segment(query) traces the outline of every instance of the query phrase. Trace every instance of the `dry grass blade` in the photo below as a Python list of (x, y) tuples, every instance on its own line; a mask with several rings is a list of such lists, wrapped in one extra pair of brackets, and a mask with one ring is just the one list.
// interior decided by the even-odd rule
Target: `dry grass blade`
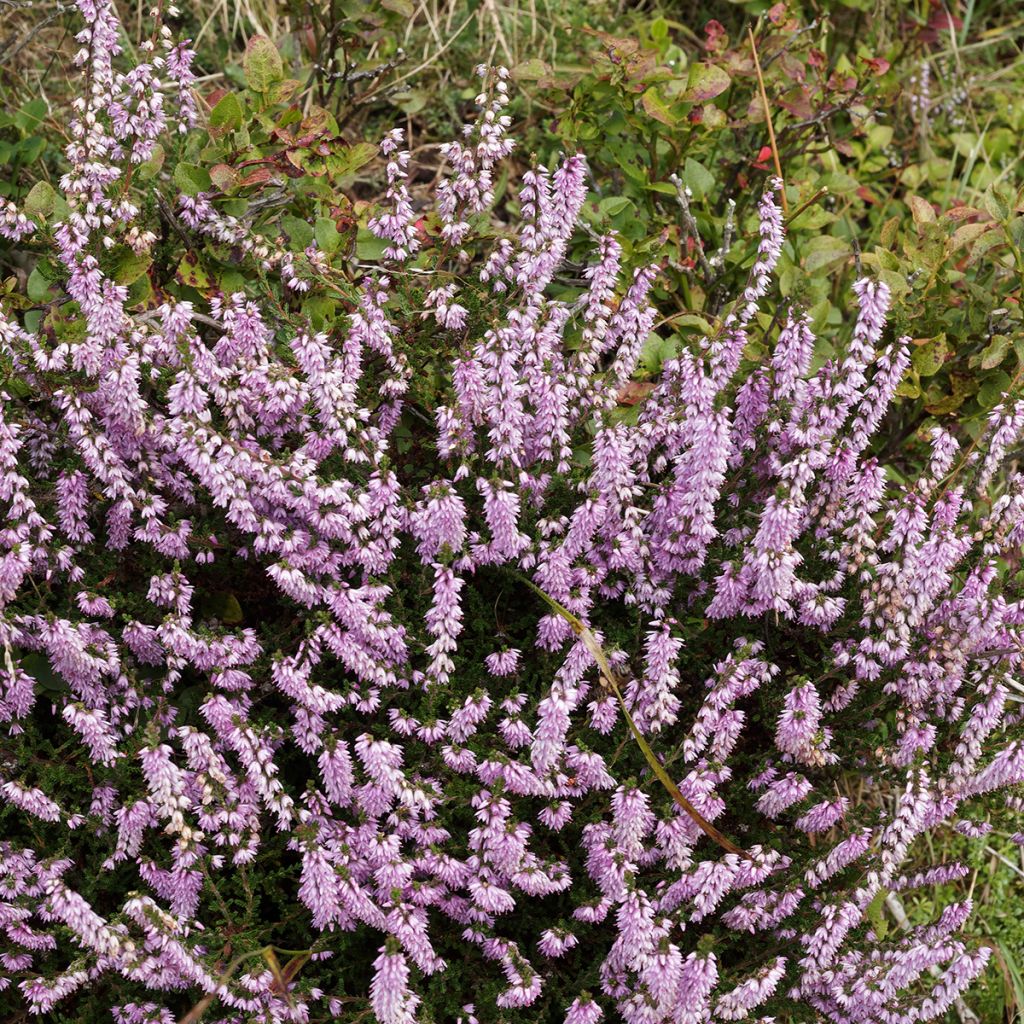
[(635, 723), (627, 707), (615, 674), (602, 648), (591, 630), (575, 615), (525, 577), (520, 577), (522, 581), (541, 597), (555, 612), (565, 619), (590, 652), (598, 666), (604, 680), (616, 697), (631, 733), (655, 775), (673, 799), (706, 835), (727, 851), (752, 861), (753, 857), (731, 841), (709, 822), (682, 794)]
[(310, 957), (312, 951), (280, 951), (293, 954), (291, 960), (282, 968), (276, 954), (275, 946), (267, 946), (256, 950), (250, 950), (235, 957), (226, 968), (218, 980), (218, 991), (206, 994), (181, 1017), (178, 1024), (199, 1024), (207, 1010), (218, 996), (219, 988), (227, 984), (244, 961), (259, 956), (267, 963), (273, 976), (271, 991), (287, 994), (291, 983)]
[[(753, 29), (748, 26), (749, 36), (755, 68), (769, 136), (769, 141), (776, 173), (781, 183), (784, 181), (769, 102), (767, 95), (755, 40)], [(789, 216), (788, 203), (783, 185), (780, 189), (780, 193), (784, 216)]]

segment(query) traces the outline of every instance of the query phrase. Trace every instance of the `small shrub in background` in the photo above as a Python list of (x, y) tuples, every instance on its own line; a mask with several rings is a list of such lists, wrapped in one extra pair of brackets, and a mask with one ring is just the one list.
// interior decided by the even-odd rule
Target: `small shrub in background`
[[(763, 17), (756, 33), (757, 60), (745, 22), (734, 17), (686, 22), (667, 13), (639, 16), (599, 39), (577, 60), (525, 62), (513, 70), (527, 91), (556, 112), (548, 122), (561, 144), (587, 148), (598, 192), (583, 214), (598, 231), (613, 228), (664, 261), (667, 289), (655, 297), (662, 315), (647, 365), (656, 373), (662, 356), (706, 331), (744, 278), (754, 257), (746, 231), (763, 181), (776, 172), (765, 113), (771, 116), (789, 201), (788, 236), (777, 270), (781, 295), (808, 308), (815, 330), (838, 327), (859, 267), (867, 267), (893, 291), (896, 317), (913, 329), (913, 359), (888, 425), (891, 457), (930, 419), (954, 414), (980, 423), (1014, 379), (1020, 364), (1019, 274), (1024, 206), (1018, 193), (1012, 141), (1021, 114), (1012, 89), (996, 77), (1017, 54), (1012, 30), (961, 55), (956, 39), (964, 25), (934, 4), (919, 18), (906, 4), (884, 8), (868, 18), (839, 4), (813, 16), (794, 5), (776, 4)], [(992, 64), (992, 85), (980, 65), (969, 82), (961, 64), (971, 58)], [(688, 190), (685, 212), (680, 209), (679, 184)], [(835, 355), (822, 341), (818, 360)]]
[[(941, 1018), (984, 968), (990, 953), (970, 930), (970, 901), (937, 901), (935, 919), (901, 930), (888, 914), (908, 893), (941, 891), (967, 868), (927, 859), (927, 840), (950, 828), (978, 843), (995, 798), (1017, 815), (1024, 762), (1016, 705), (1023, 612), (1014, 557), (1021, 540), (1022, 477), (999, 469), (1024, 428), (1024, 408), (1007, 398), (971, 447), (936, 428), (924, 471), (900, 485), (868, 447), (912, 359), (910, 340), (887, 326), (891, 288), (871, 275), (855, 280), (856, 311), (828, 337), (836, 357), (813, 368), (816, 338), (805, 310), (778, 298), (774, 281), (786, 242), (776, 183), (759, 198), (756, 249), (742, 289), (645, 390), (634, 378), (657, 315), (651, 299), (661, 268), (628, 256), (615, 233), (600, 234), (580, 267), (588, 165), (578, 153), (523, 173), (505, 221), (492, 214), (512, 141), (506, 72), (481, 67), (480, 114), (445, 156), (429, 209), (416, 209), (401, 130), (384, 136), (385, 195), (372, 201), (351, 178), (372, 149), (338, 139), (337, 121), (288, 109), (285, 67), (266, 39), (249, 44), (245, 95), (222, 95), (199, 131), (188, 52), (159, 20), (141, 64), (125, 59), (112, 6), (81, 0), (81, 90), (60, 188), (37, 187), (2, 222), (7, 238), (38, 256), (27, 295), (6, 300), (2, 319), (4, 503), (0, 696), (5, 1007), (84, 1021), (466, 1020), (684, 1022), (751, 1019), (912, 1022)], [(265, 189), (286, 165), (304, 173)]]

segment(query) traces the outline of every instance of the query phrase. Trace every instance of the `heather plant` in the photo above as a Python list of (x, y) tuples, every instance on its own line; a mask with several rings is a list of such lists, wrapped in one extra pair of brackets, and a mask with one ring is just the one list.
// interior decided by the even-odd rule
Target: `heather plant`
[[(991, 952), (972, 936), (970, 899), (944, 902), (932, 920), (891, 930), (885, 914), (909, 893), (948, 890), (967, 865), (927, 860), (927, 840), (953, 828), (967, 844), (984, 841), (993, 799), (1019, 814), (1024, 767), (1016, 693), (1024, 617), (1014, 559), (1024, 528), (1024, 477), (1003, 462), (1024, 429), (1024, 404), (1008, 394), (970, 447), (935, 428), (924, 472), (898, 484), (873, 454), (874, 435), (910, 361), (909, 341), (889, 329), (890, 287), (863, 275), (848, 322), (829, 337), (837, 356), (814, 369), (815, 336), (806, 312), (774, 295), (784, 229), (777, 181), (760, 196), (748, 282), (706, 333), (668, 360), (642, 401), (621, 406), (653, 325), (657, 265), (629, 266), (615, 234), (600, 234), (581, 273), (566, 257), (580, 248), (588, 166), (579, 152), (522, 173), (511, 222), (493, 210), (512, 143), (508, 72), (481, 65), (477, 117), (449, 144), (428, 217), (413, 206), (409, 151), (398, 128), (380, 140), (386, 187), (366, 219), (380, 259), (271, 233), (195, 163), (161, 171), (157, 148), (197, 129), (188, 43), (174, 43), (165, 6), (138, 64), (127, 60), (111, 3), (78, 0), (81, 85), (60, 190), (36, 189), (0, 221), (3, 234), (49, 264), (38, 298), (7, 300), (1, 320), (3, 553), (0, 569), (3, 983), (7, 1010), (81, 1021), (539, 1021), (689, 1024), (740, 1019), (895, 1023), (941, 1019), (984, 968)], [(237, 267), (234, 290), (155, 272), (168, 231), (208, 245)], [(283, 74), (263, 41), (249, 52), (249, 81), (267, 101)], [(312, 295), (332, 295), (339, 311), (315, 324)], [(447, 363), (438, 380), (423, 381), (423, 353)], [(311, 147), (330, 164), (331, 141)]]

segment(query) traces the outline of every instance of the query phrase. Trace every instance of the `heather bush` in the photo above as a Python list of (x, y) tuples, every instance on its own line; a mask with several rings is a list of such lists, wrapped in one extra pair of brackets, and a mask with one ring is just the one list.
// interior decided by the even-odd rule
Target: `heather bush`
[[(38, 187), (0, 222), (6, 237), (40, 256), (34, 294), (6, 299), (0, 325), (3, 383), (0, 703), (5, 1011), (80, 1021), (540, 1021), (690, 1024), (746, 1019), (894, 1023), (941, 1019), (991, 955), (971, 933), (969, 900), (946, 902), (930, 922), (889, 927), (902, 896), (959, 880), (966, 865), (927, 859), (927, 841), (949, 829), (977, 844), (995, 798), (1017, 814), (1024, 769), (1016, 695), (1024, 608), (1017, 593), (1024, 478), (1003, 459), (1024, 429), (1024, 405), (1007, 395), (969, 448), (935, 428), (924, 472), (898, 484), (872, 452), (874, 434), (910, 363), (910, 341), (887, 327), (891, 288), (868, 275), (855, 282), (856, 310), (827, 338), (838, 355), (814, 368), (815, 337), (804, 309), (779, 302), (773, 279), (785, 238), (776, 182), (759, 198), (747, 284), (696, 343), (668, 358), (646, 392), (632, 380), (656, 315), (650, 298), (660, 267), (629, 264), (614, 233), (591, 238), (588, 264), (577, 265), (588, 168), (582, 153), (531, 166), (516, 184), (515, 221), (492, 210), (512, 146), (508, 72), (481, 66), (477, 118), (448, 145), (429, 214), (414, 208), (402, 130), (383, 138), (385, 194), (365, 209), (380, 259), (323, 226), (299, 244), (258, 205), (238, 213), (237, 179), (187, 160), (160, 166), (197, 132), (189, 51), (159, 18), (139, 64), (125, 59), (111, 3), (79, 0), (81, 87), (59, 190)], [(266, 40), (251, 44), (246, 77), (264, 115), (285, 76)], [(308, 202), (324, 199), (339, 141), (299, 145), (325, 164)], [(200, 248), (234, 268), (233, 289), (195, 273)], [(190, 250), (173, 276), (157, 274), (171, 233)], [(242, 131), (229, 103), (213, 127)]]

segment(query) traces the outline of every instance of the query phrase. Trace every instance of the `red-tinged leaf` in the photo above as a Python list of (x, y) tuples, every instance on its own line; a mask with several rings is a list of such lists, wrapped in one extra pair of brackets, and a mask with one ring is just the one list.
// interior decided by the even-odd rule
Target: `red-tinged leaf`
[(777, 99), (778, 104), (799, 120), (811, 119), (813, 112), (808, 91), (803, 86), (798, 86), (789, 90)]
[(769, 18), (773, 24), (778, 25), (785, 20), (787, 12), (787, 6), (785, 2), (778, 2), (769, 9), (767, 13)]
[(257, 35), (251, 38), (243, 56), (243, 69), (247, 84), (254, 92), (267, 93), (278, 82), (284, 78), (282, 59), (274, 43), (267, 36)]
[(220, 163), (213, 166), (210, 170), (210, 175), (212, 183), (222, 192), (226, 192), (230, 191), (238, 185), (238, 174), (233, 168), (223, 163)]
[(947, 243), (947, 252), (951, 254), (974, 242), (988, 231), (997, 229), (993, 229), (990, 223), (979, 222), (961, 224), (954, 233)]
[(211, 287), (211, 280), (205, 269), (201, 266), (198, 256), (192, 252), (187, 252), (183, 257), (177, 269), (175, 276), (179, 283), (203, 291)]
[(876, 75), (880, 76), (885, 74), (891, 66), (889, 61), (882, 58), (861, 58), (863, 62), (871, 68)]
[(679, 123), (679, 119), (661, 96), (656, 87), (652, 86), (645, 91), (642, 97), (642, 106), (648, 115), (661, 123), (671, 127)]
[(617, 395), (617, 401), (618, 405), (632, 406), (637, 404), (650, 394), (654, 388), (653, 382), (631, 381), (625, 383)]
[(954, 221), (959, 221), (990, 220), (990, 215), (984, 211), (965, 205), (961, 205), (952, 207), (943, 213), (942, 217), (947, 220)]
[(686, 102), (703, 102), (715, 98), (729, 88), (731, 81), (729, 74), (722, 68), (717, 65), (705, 63), (691, 65), (688, 81), (688, 87), (682, 98)]
[(223, 96), (227, 94), (229, 90), (222, 87), (215, 88), (205, 95), (204, 100), (209, 109), (213, 109)]
[(857, 86), (857, 80), (855, 76), (843, 75), (835, 71), (830, 77), (828, 81), (828, 88), (834, 91), (841, 92), (851, 92), (855, 90)]
[(906, 201), (911, 211), (914, 223), (919, 226), (926, 223), (934, 223), (936, 220), (936, 215), (931, 203), (922, 197), (914, 194), (911, 194), (906, 197)]
[(259, 184), (263, 184), (271, 180), (273, 176), (271, 170), (267, 167), (262, 165), (253, 168), (246, 173), (245, 176), (239, 179), (238, 186), (243, 187)]
[(719, 21), (712, 19), (705, 26), (705, 30), (706, 39), (704, 44), (705, 48), (708, 52), (715, 52), (722, 48), (727, 37), (726, 31), (724, 27)]
[(872, 193), (868, 187), (864, 186), (859, 186), (856, 193), (863, 201), (871, 205), (876, 205), (880, 200)]

